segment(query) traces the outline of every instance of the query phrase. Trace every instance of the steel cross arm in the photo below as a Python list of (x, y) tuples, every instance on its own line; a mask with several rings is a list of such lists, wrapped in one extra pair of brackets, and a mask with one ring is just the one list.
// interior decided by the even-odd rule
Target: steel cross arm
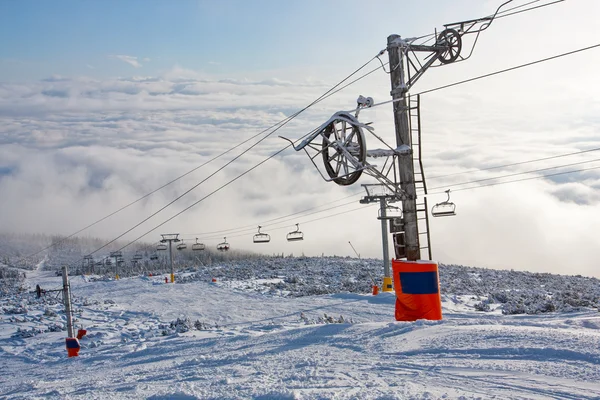
[[(409, 79), (406, 84), (406, 88), (405, 92), (408, 92), (410, 89), (416, 82), (433, 63), (438, 60), (439, 56), (439, 52), (432, 57), (419, 69), (417, 71), (414, 75), (409, 77)], [(409, 61), (409, 56), (407, 53), (405, 56), (408, 63), (410, 60)]]
[(447, 50), (448, 46), (440, 46), (432, 45), (434, 46), (418, 45), (413, 45), (409, 44), (407, 47), (407, 50), (423, 52), (441, 52), (445, 50)]

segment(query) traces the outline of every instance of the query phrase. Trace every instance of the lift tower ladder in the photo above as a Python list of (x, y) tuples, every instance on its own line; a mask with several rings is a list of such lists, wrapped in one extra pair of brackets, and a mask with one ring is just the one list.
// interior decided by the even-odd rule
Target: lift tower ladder
[(420, 111), (420, 95), (409, 96), (408, 107), (410, 136), (414, 170), (414, 181), (417, 198), (423, 201), (417, 201), (416, 207), (419, 241), (422, 259), (425, 259), (425, 251), (427, 251), (428, 259), (432, 259), (429, 224), (429, 218), (427, 199), (427, 187), (422, 160), (421, 134)]

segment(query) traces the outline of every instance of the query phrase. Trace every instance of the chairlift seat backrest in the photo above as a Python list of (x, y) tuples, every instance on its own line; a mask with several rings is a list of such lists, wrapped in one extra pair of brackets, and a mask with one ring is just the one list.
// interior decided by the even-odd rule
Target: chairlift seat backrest
[(299, 224), (296, 224), (296, 230), (288, 233), (286, 237), (287, 241), (298, 241), (303, 240), (303, 234), (299, 229)]
[(261, 233), (260, 230), (261, 230), (261, 226), (258, 226), (258, 233), (253, 236), (253, 242), (256, 243), (266, 243), (270, 242), (270, 235), (265, 233)]
[(451, 216), (456, 215), (455, 210), (456, 207), (454, 203), (448, 202), (443, 202), (445, 203), (440, 203), (433, 206), (432, 209), (431, 213), (433, 217)]
[(181, 243), (179, 244), (178, 244), (176, 248), (178, 249), (176, 250), (182, 250), (187, 248), (187, 245), (185, 243)]
[(160, 244), (157, 246), (157, 250), (159, 251), (163, 251), (167, 250), (167, 245), (165, 244)]
[(230, 247), (229, 243), (227, 243), (226, 238), (225, 236), (224, 241), (224, 242), (218, 244), (217, 246), (217, 250), (222, 251), (228, 251)]
[(287, 241), (298, 241), (303, 240), (303, 233), (301, 232), (291, 232), (287, 234)]
[(450, 190), (446, 190), (447, 198), (446, 200), (440, 203), (435, 204), (432, 208), (431, 213), (433, 217), (453, 216), (457, 214), (455, 213), (456, 205), (450, 201)]
[(196, 243), (192, 245), (192, 250), (194, 251), (198, 251), (205, 250), (205, 245), (202, 243)]
[(266, 243), (270, 242), (270, 235), (262, 233), (254, 235), (253, 240), (254, 243)]
[(225, 243), (222, 243), (217, 245), (217, 250), (221, 251), (225, 251), (229, 250), (229, 245)]

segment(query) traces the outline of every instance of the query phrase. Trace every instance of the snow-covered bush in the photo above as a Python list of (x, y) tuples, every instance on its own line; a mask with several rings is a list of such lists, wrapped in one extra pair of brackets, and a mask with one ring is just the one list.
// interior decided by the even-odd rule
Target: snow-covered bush
[(11, 336), (14, 338), (30, 338), (44, 332), (41, 329), (37, 328), (23, 329), (19, 327), (16, 332)]
[(7, 314), (27, 314), (28, 312), (27, 308), (26, 308), (22, 306), (13, 306), (15, 307), (4, 308), (4, 313)]
[(54, 311), (48, 308), (46, 308), (43, 315), (47, 317), (57, 317), (58, 314)]

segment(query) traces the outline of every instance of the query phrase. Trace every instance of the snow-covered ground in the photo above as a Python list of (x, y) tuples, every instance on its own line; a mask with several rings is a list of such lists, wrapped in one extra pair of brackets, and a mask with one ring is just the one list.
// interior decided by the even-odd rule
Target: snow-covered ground
[[(116, 399), (137, 398), (162, 399), (362, 399), (521, 398), (600, 399), (600, 314), (595, 308), (571, 313), (548, 313), (537, 315), (502, 315), (498, 304), (491, 304), (491, 313), (476, 312), (473, 305), (481, 299), (468, 295), (444, 295), (444, 321), (394, 322), (394, 294), (342, 293), (295, 297), (271, 290), (260, 290), (277, 284), (281, 279), (235, 281), (200, 279), (174, 284), (164, 284), (164, 276), (127, 278), (116, 281), (77, 276), (71, 278), (77, 327), (87, 328), (79, 358), (66, 358), (63, 308), (55, 293), (48, 293), (39, 301), (33, 293), (4, 296), (1, 301), (0, 340), (0, 397), (14, 399), (56, 398)], [(62, 286), (54, 271), (28, 271), (25, 286), (32, 291), (36, 284), (48, 290)]]

